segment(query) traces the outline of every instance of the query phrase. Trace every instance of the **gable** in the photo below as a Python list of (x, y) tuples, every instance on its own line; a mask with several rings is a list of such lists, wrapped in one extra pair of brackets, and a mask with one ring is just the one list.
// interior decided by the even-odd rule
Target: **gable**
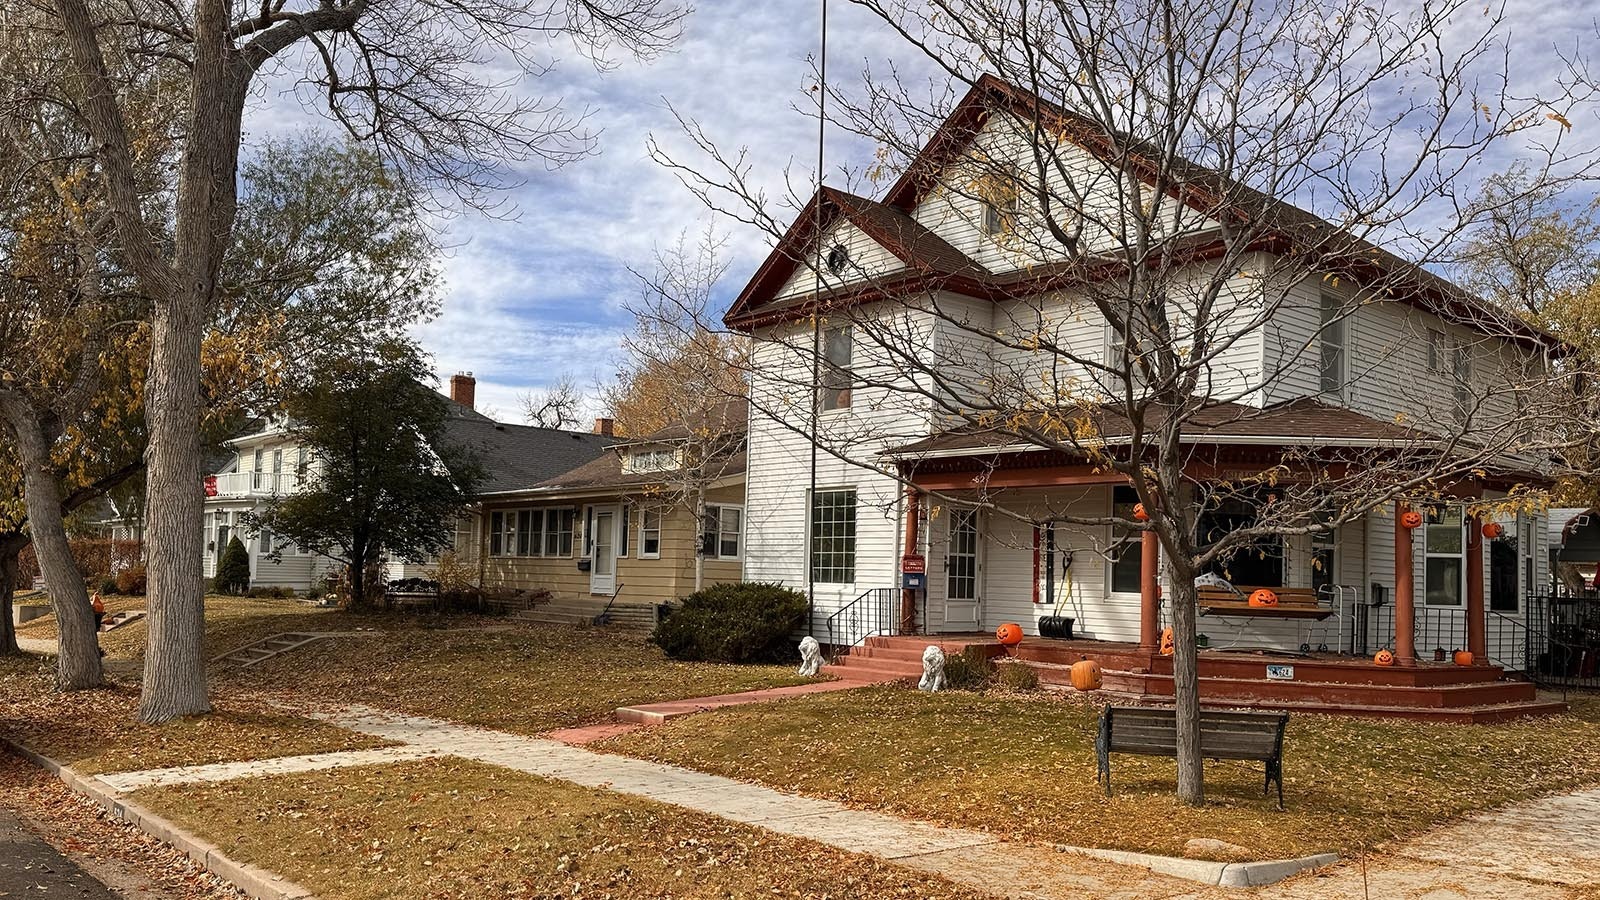
[[(781, 300), (826, 289), (836, 289), (875, 279), (904, 270), (907, 264), (887, 248), (869, 236), (858, 226), (841, 216), (825, 230), (821, 241), (813, 241), (803, 249), (803, 255), (791, 275), (773, 295), (773, 299)], [(848, 259), (842, 271), (834, 274), (828, 266), (827, 259), (835, 247), (843, 247)]]

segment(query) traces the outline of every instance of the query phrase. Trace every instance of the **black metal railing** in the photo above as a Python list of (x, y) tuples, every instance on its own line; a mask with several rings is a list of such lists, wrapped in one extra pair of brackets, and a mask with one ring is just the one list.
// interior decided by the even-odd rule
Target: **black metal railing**
[[(1467, 619), (1464, 607), (1439, 607), (1419, 606), (1415, 609), (1414, 648), (1421, 659), (1449, 660), (1455, 650), (1468, 649)], [(1528, 630), (1521, 621), (1498, 612), (1490, 612), (1485, 621), (1485, 641), (1489, 662), (1512, 672), (1523, 672), (1527, 658)], [(1394, 606), (1387, 604), (1364, 607), (1359, 610), (1360, 633), (1366, 638), (1360, 643), (1361, 655), (1383, 648), (1394, 648)]]
[(908, 610), (905, 605), (905, 592), (897, 588), (877, 588), (868, 590), (828, 617), (826, 624), (829, 645), (836, 652), (847, 650), (876, 635), (917, 634), (924, 620), (925, 602), (924, 593), (918, 590), (913, 607)]
[(1525, 608), (1526, 636), (1524, 668), (1530, 678), (1542, 684), (1565, 688), (1600, 689), (1600, 596), (1557, 596), (1541, 595), (1527, 598)]

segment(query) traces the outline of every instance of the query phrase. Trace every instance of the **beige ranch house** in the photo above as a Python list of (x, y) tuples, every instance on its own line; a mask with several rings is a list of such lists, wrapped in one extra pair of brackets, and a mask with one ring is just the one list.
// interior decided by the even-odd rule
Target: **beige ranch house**
[(744, 553), (745, 433), (748, 413), (744, 402), (720, 404), (703, 416), (707, 424), (691, 429), (680, 422), (638, 439), (621, 441), (590, 462), (530, 487), (483, 495), (480, 512), (483, 584), (488, 591), (549, 592), (519, 616), (535, 621), (581, 624), (604, 621), (639, 626), (653, 626), (661, 606), (709, 585), (740, 580)]

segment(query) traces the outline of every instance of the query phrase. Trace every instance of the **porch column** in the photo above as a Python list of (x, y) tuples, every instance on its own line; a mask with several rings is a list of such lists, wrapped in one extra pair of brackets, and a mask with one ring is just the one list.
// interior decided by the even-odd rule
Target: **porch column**
[[(903, 556), (915, 555), (919, 549), (920, 493), (915, 487), (907, 485), (905, 499), (906, 514), (904, 531), (905, 537)], [(899, 632), (903, 634), (917, 634), (917, 591), (903, 588), (901, 602)]]
[(1487, 664), (1486, 620), (1483, 587), (1483, 523), (1480, 515), (1474, 513), (1467, 518), (1468, 533), (1466, 543), (1466, 625), (1467, 648), (1473, 656), (1475, 664)]
[(1395, 654), (1398, 664), (1404, 666), (1416, 666), (1416, 657), (1414, 642), (1415, 620), (1414, 593), (1413, 546), (1411, 530), (1402, 524), (1402, 519), (1407, 510), (1405, 503), (1397, 501), (1395, 506), (1394, 525), (1394, 575), (1395, 593), (1394, 602)]
[(1159, 642), (1159, 588), (1158, 577), (1160, 554), (1159, 537), (1153, 529), (1142, 532), (1141, 543), (1140, 621), (1140, 652), (1156, 653)]

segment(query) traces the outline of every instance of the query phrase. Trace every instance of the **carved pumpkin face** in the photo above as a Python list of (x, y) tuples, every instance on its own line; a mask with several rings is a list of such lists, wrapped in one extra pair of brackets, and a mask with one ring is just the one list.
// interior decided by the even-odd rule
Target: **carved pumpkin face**
[(1414, 529), (1420, 527), (1423, 523), (1424, 519), (1421, 513), (1414, 510), (1408, 510), (1402, 514), (1400, 521), (1403, 526), (1408, 529)]
[(1492, 540), (1499, 538), (1504, 534), (1504, 528), (1499, 522), (1487, 522), (1482, 527), (1482, 532), (1485, 538)]
[(1162, 633), (1159, 649), (1162, 655), (1173, 655), (1175, 648), (1174, 633), (1172, 628), (1168, 627)]
[(1102, 671), (1100, 665), (1094, 660), (1084, 659), (1072, 665), (1070, 669), (1070, 678), (1072, 687), (1079, 691), (1091, 691), (1100, 689), (1102, 685)]
[(1385, 667), (1394, 665), (1395, 659), (1393, 653), (1387, 649), (1381, 649), (1374, 657), (1374, 664)]
[(1005, 646), (1015, 646), (1023, 640), (1023, 631), (1020, 625), (1013, 623), (1005, 623), (996, 630), (996, 638), (999, 643)]
[(1278, 605), (1279, 601), (1279, 597), (1274, 591), (1263, 588), (1255, 591), (1248, 597), (1248, 604), (1253, 607), (1274, 607)]
[(1134, 506), (1132, 516), (1137, 521), (1147, 521), (1151, 518), (1143, 503), (1139, 503)]

